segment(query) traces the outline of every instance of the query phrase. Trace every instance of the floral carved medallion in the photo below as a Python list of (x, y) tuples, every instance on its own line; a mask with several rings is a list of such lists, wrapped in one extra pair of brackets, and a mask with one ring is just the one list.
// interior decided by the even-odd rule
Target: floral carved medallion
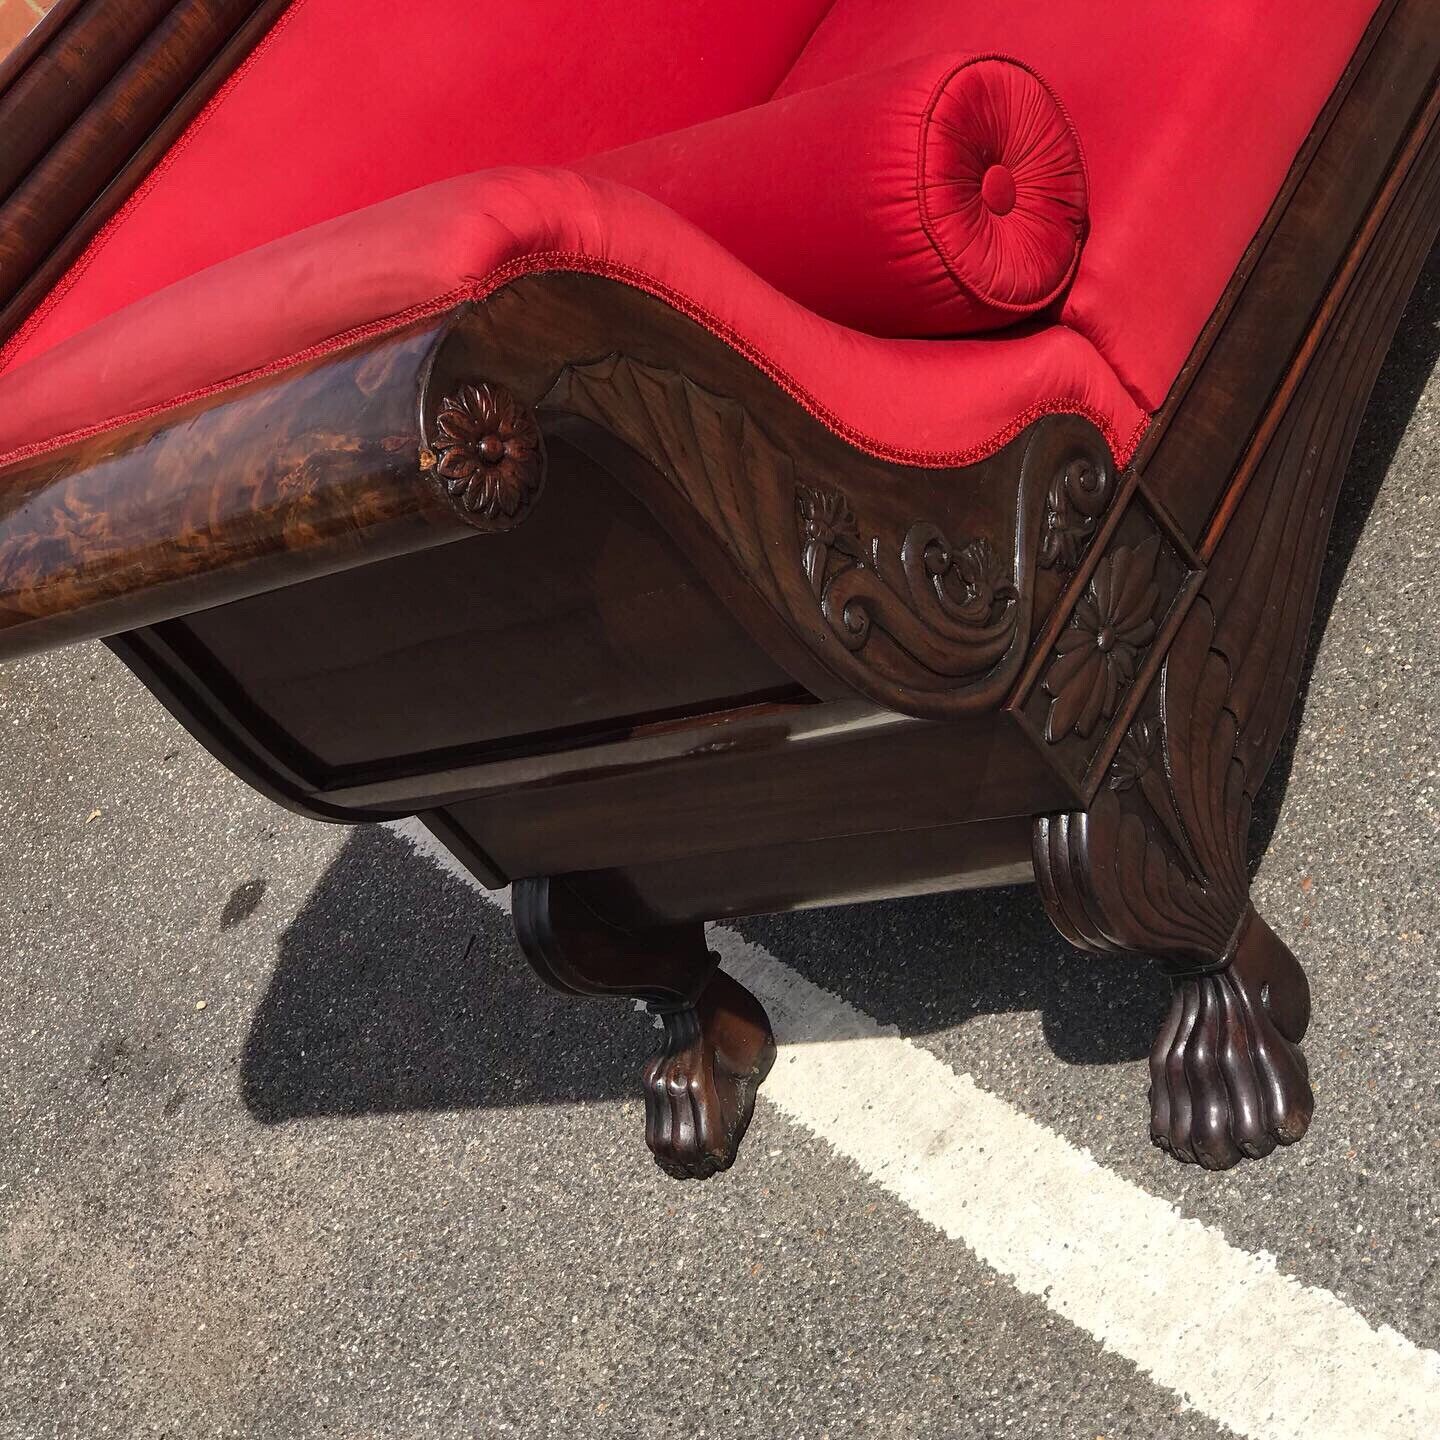
[(455, 394), (441, 400), (431, 447), (440, 484), (458, 511), (473, 524), (497, 524), (516, 520), (533, 502), (542, 486), (544, 471), (544, 440), (533, 412), (503, 386), (483, 382), (462, 385)]
[(1100, 722), (1113, 718), (1122, 695), (1134, 681), (1140, 654), (1157, 633), (1155, 610), (1161, 593), (1155, 570), (1160, 546), (1159, 536), (1153, 536), (1134, 548), (1119, 546), (1101, 562), (1065, 630), (1056, 642), (1054, 655), (1041, 684), (1051, 699), (1045, 730), (1045, 739), (1053, 745), (1072, 732), (1088, 740)]

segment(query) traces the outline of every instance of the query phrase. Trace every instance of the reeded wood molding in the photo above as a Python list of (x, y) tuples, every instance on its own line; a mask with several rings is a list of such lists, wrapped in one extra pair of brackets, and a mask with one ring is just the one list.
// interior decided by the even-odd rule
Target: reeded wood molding
[(56, 0), (45, 13), (6, 55), (0, 57), (0, 97), (4, 94), (68, 23), (87, 0)]
[(0, 200), (4, 199), (59, 140), (174, 6), (177, 0), (130, 0), (118, 5), (111, 0), (89, 0), (0, 96), (0, 133), (6, 140), (0, 151)]
[(0, 188), (0, 344), (4, 343), (40, 303), (102, 226), (111, 218), (288, 5), (289, 0), (147, 0), (121, 5), (112, 0), (92, 0), (73, 8), (0, 93), (0, 108), (27, 96), (12, 125), (0, 123), (8, 163), (14, 170), (29, 155), (22, 172)]
[(0, 305), (11, 299), (100, 191), (111, 180), (217, 50), (254, 8), (255, 0), (181, 0), (0, 206)]
[(471, 529), (426, 463), (413, 400), (435, 343), (437, 327), (424, 324), (326, 359), (0, 470), (0, 657), (133, 628), (341, 568), (462, 537)]

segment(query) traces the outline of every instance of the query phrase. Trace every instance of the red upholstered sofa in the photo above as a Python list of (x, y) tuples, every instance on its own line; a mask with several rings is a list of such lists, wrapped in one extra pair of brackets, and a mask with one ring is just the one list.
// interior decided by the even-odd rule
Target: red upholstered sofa
[(1080, 946), (1150, 953), (1175, 976), (1175, 998), (1152, 1058), (1152, 1138), (1178, 1158), (1220, 1167), (1300, 1138), (1313, 1107), (1300, 1045), (1310, 1008), (1304, 972), (1248, 902), (1247, 820), (1293, 702), (1332, 504), (1379, 361), (1440, 218), (1439, 17), (1428, 0), (983, 5), (976, 0), (510, 0), (147, 0), (61, 6), (0, 73), (0, 655), (102, 635), (219, 758), (280, 801), (326, 820), (420, 815), (487, 884), (512, 883), (519, 939), (541, 974), (567, 991), (644, 997), (665, 1019), (666, 1045), (645, 1072), (650, 1147), (674, 1174), (706, 1175), (731, 1163), (774, 1048), (762, 1009), (706, 952), (703, 920), (789, 906), (1035, 877), (1057, 926)]

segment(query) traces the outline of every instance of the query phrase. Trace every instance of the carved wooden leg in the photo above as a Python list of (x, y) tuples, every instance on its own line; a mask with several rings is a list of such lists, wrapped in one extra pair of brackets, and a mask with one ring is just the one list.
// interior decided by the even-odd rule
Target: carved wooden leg
[[(1037, 820), (1034, 835), (1036, 876), (1053, 921), (1075, 943), (1091, 950), (1136, 952), (1156, 956), (1177, 979), (1172, 1007), (1152, 1054), (1152, 1137), (1176, 1158), (1220, 1169), (1301, 1138), (1314, 1106), (1299, 1046), (1309, 1016), (1308, 984), (1296, 960), (1250, 906), (1247, 843), (1253, 797), (1270, 763), (1294, 699), (1326, 533), (1349, 443), (1340, 431), (1322, 448), (1290, 442), (1313, 415), (1297, 400), (1280, 422), (1277, 444), (1257, 465), (1235, 516), (1212, 550), (1197, 592), (1088, 809)], [(1106, 631), (1090, 635), (1070, 627), (1102, 650)]]
[(513, 919), (521, 948), (542, 979), (566, 994), (638, 997), (663, 1021), (664, 1041), (642, 1072), (647, 1114), (646, 1140), (660, 1167), (675, 1178), (706, 1178), (731, 1166), (752, 1115), (756, 1090), (774, 1063), (775, 1047), (770, 1024), (758, 1000), (719, 968), (699, 922), (637, 931), (623, 930), (604, 919), (561, 879), (516, 881), (512, 891)]
[[(1114, 824), (1118, 807), (1110, 792), (1089, 814), (1052, 817), (1036, 822), (1036, 872), (1052, 918), (1072, 942), (1093, 950), (1174, 949), (1161, 959), (1173, 977), (1173, 1000), (1150, 1053), (1151, 1141), (1178, 1160), (1219, 1170), (1301, 1139), (1315, 1107), (1306, 1062), (1299, 1046), (1310, 1021), (1310, 987), (1301, 965), (1246, 899), (1229, 943), (1205, 959), (1200, 926), (1217, 917), (1193, 903), (1204, 893), (1162, 854), (1160, 843), (1138, 825)], [(1114, 841), (1116, 849), (1102, 861), (1093, 847)], [(1124, 904), (1110, 887), (1124, 884), (1129, 891)]]

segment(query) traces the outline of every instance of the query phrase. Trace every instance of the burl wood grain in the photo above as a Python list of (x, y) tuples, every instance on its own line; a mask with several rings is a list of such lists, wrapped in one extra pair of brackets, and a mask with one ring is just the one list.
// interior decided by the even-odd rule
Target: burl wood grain
[(83, 636), (119, 631), (359, 563), (443, 542), (470, 533), (423, 464), (413, 395), (435, 333), (423, 327), (155, 419), (102, 435), (0, 473), (0, 655), (12, 655)]

